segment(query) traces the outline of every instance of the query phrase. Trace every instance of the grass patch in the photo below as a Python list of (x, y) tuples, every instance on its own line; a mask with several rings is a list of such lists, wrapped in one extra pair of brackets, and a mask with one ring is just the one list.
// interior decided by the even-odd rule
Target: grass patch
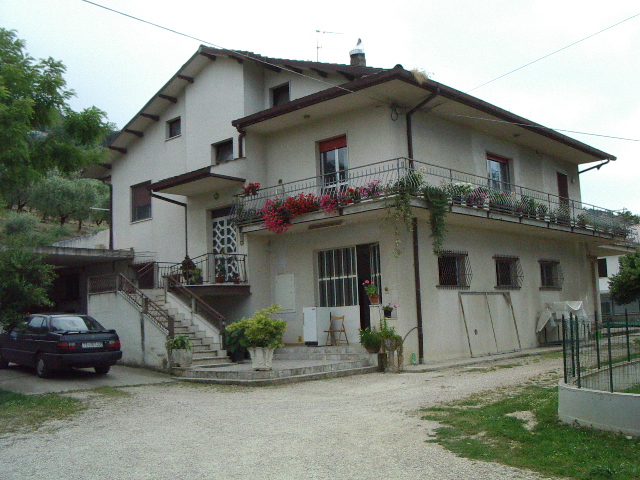
[(630, 388), (623, 391), (623, 393), (629, 393), (636, 394), (640, 394), (640, 385), (636, 385), (636, 386)]
[(0, 434), (14, 432), (20, 430), (34, 430), (47, 421), (67, 418), (85, 409), (86, 404), (76, 399), (68, 398), (55, 394), (36, 396), (30, 396), (12, 392), (0, 390)]
[[(490, 400), (476, 396), (458, 403), (424, 410), (426, 419), (438, 421), (442, 426), (437, 429), (435, 441), (462, 457), (498, 462), (519, 468), (529, 469), (547, 475), (585, 479), (640, 479), (640, 439), (583, 428), (573, 427), (560, 422), (557, 417), (557, 388), (531, 385), (523, 388), (517, 393)], [(533, 422), (525, 421), (526, 417), (532, 418)]]

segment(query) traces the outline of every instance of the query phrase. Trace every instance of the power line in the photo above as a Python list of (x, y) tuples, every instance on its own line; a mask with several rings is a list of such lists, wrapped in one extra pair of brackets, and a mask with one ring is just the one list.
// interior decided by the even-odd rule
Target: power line
[(501, 120), (493, 119), (450, 113), (439, 113), (443, 115), (459, 117), (490, 122), (514, 125), (517, 126), (521, 126), (529, 128), (536, 128), (542, 130), (548, 130), (593, 136), (635, 142), (640, 142), (640, 139), (627, 138), (607, 135), (584, 132), (565, 129), (548, 127), (540, 125), (536, 125), (505, 121)]
[[(226, 48), (209, 41), (163, 26), (130, 14), (125, 13), (89, 0), (81, 0), (81, 1), (106, 10), (152, 26), (214, 47), (219, 49), (228, 51), (248, 59), (274, 67), (279, 68), (293, 74), (333, 87), (341, 89), (349, 93), (362, 95), (368, 98), (393, 107), (395, 105), (384, 99), (377, 98), (366, 94), (360, 91), (354, 91), (339, 85), (334, 84), (290, 69), (282, 65), (275, 65), (261, 58), (254, 57), (244, 52)], [(640, 140), (606, 135), (582, 132), (564, 129), (558, 129), (541, 126), (496, 120), (477, 117), (444, 113), (446, 115), (513, 125), (530, 127), (607, 138), (629, 141), (640, 142)], [(640, 16), (640, 12), (628, 18), (586, 37), (507, 73), (506, 73), (472, 89), (469, 92), (479, 88), (559, 52), (634, 18)], [(453, 98), (446, 101), (456, 100)], [(337, 32), (326, 32), (329, 33), (339, 33)]]
[(491, 80), (469, 90), (466, 93), (473, 91), (504, 77), (529, 66), (553, 55), (560, 52), (597, 35), (615, 27), (636, 17), (640, 16), (640, 13), (639, 13), (632, 16), (614, 24), (588, 36), (581, 39), (561, 48), (517, 68), (499, 76)]

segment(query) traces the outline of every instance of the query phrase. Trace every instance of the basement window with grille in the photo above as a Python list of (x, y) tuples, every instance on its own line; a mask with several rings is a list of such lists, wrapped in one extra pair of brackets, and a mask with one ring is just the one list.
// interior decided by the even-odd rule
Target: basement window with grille
[(541, 279), (541, 285), (540, 290), (562, 290), (563, 280), (564, 280), (561, 267), (559, 261), (553, 260), (539, 260)]
[(442, 251), (438, 257), (438, 265), (439, 281), (438, 288), (461, 289), (468, 289), (471, 283), (472, 273), (468, 256), (468, 252)]
[(495, 255), (494, 257), (496, 268), (496, 289), (521, 289), (523, 277), (523, 272), (520, 264), (519, 257), (511, 256)]

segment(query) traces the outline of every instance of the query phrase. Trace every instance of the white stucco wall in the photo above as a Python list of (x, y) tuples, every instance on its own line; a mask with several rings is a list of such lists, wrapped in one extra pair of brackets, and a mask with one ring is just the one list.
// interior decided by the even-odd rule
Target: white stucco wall
[(101, 324), (107, 328), (116, 330), (120, 339), (123, 353), (121, 363), (133, 366), (142, 366), (159, 370), (167, 370), (168, 360), (165, 344), (167, 336), (157, 326), (141, 315), (137, 309), (120, 294), (112, 293), (90, 295), (88, 301), (88, 314), (97, 319)]

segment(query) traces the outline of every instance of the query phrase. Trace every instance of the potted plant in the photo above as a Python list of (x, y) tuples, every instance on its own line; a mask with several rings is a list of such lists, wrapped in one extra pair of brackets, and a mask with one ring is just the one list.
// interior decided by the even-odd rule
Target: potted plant
[(367, 280), (361, 284), (364, 286), (366, 295), (369, 297), (371, 304), (379, 304), (380, 298), (378, 287), (372, 282)]
[(282, 341), (282, 337), (287, 326), (285, 321), (271, 318), (271, 315), (281, 310), (280, 306), (273, 305), (265, 309), (257, 310), (254, 315), (248, 318), (244, 318), (227, 326), (225, 330), (228, 335), (239, 329), (243, 330), (239, 340), (239, 344), (248, 349), (251, 357), (253, 370), (271, 370), (273, 355), (275, 349), (285, 345)]
[(248, 352), (246, 347), (240, 342), (244, 335), (244, 328), (237, 328), (230, 331), (225, 331), (225, 348), (229, 357), (230, 357), (233, 362), (240, 363), (244, 361)]
[(387, 305), (382, 307), (382, 309), (386, 318), (390, 318), (393, 311), (393, 310), (398, 307), (396, 305), (392, 306), (389, 304)]
[(166, 340), (166, 347), (169, 354), (171, 366), (173, 367), (188, 368), (191, 366), (193, 358), (193, 345), (190, 339), (187, 335), (177, 335)]
[(361, 345), (370, 353), (374, 354), (379, 352), (381, 345), (382, 340), (380, 335), (378, 331), (374, 328), (367, 327), (367, 328), (359, 330), (360, 340)]
[(199, 268), (195, 268), (192, 273), (191, 275), (191, 279), (193, 284), (202, 284), (203, 282), (202, 270)]

